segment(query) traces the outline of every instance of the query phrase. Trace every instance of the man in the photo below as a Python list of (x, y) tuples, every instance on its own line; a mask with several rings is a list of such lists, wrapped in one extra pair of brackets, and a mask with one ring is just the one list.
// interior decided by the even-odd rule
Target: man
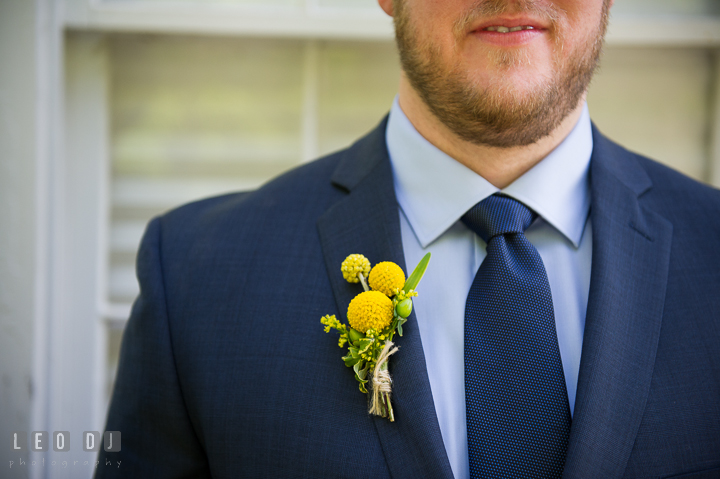
[[(352, 147), (291, 172), (252, 193), (225, 196), (187, 205), (150, 222), (137, 260), (141, 291), (126, 329), (107, 429), (122, 431), (122, 469), (100, 470), (101, 477), (390, 477), (397, 478), (562, 477), (569, 478), (720, 477), (720, 251), (720, 193), (611, 143), (591, 125), (584, 98), (600, 52), (612, 0), (451, 0), (379, 0), (382, 9), (394, 17), (403, 70), (399, 94), (388, 119)], [(434, 255), (391, 365), (395, 422), (367, 414), (367, 402), (342, 360), (335, 340), (324, 333), (318, 319), (326, 313), (343, 317), (359, 286), (345, 282), (338, 267), (347, 254), (362, 253), (374, 263), (393, 260), (407, 271), (429, 250)]]

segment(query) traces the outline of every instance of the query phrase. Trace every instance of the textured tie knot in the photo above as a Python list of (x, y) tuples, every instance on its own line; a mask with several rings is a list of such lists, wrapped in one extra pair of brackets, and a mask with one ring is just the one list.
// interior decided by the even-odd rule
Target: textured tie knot
[(463, 223), (482, 238), (487, 244), (494, 236), (510, 233), (523, 233), (535, 219), (537, 215), (521, 203), (509, 197), (497, 195), (492, 195), (471, 208), (462, 218)]

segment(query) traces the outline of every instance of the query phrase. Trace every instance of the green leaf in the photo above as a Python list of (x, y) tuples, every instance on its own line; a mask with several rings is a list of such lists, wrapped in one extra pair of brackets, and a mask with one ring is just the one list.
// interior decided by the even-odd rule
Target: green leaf
[(352, 367), (360, 361), (361, 361), (361, 358), (355, 358), (348, 356), (342, 358), (344, 361), (346, 366), (348, 367)]
[(407, 319), (403, 318), (399, 318), (397, 325), (397, 331), (400, 337), (401, 336), (402, 338), (403, 335), (403, 331), (402, 326), (406, 321), (407, 323)]
[(356, 379), (360, 382), (365, 383), (369, 380), (366, 379), (368, 371), (368, 365), (366, 364), (364, 368), (361, 369), (362, 363), (357, 363), (353, 368), (356, 374)]
[(362, 338), (364, 339), (359, 340), (354, 343), (354, 347), (355, 346), (358, 348), (359, 354), (365, 353), (369, 347), (373, 344), (374, 340), (372, 339), (366, 338)]
[(354, 358), (350, 356), (346, 356), (342, 358), (345, 363), (346, 367), (352, 367), (360, 361), (361, 361), (361, 358)]
[(426, 270), (431, 256), (431, 253), (428, 252), (421, 260), (416, 267), (413, 272), (407, 280), (403, 288), (405, 292), (416, 289)]
[(365, 337), (363, 334), (352, 328), (349, 328), (348, 333), (348, 335), (350, 339), (353, 343), (356, 341)]
[(344, 360), (346, 366), (350, 367), (354, 366), (363, 359), (359, 355), (358, 349), (350, 347), (349, 350), (350, 354), (341, 358)]

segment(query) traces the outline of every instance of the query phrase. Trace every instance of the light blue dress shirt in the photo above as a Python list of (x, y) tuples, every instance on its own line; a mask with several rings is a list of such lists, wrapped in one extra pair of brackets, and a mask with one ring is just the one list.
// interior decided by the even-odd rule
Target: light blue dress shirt
[(593, 146), (589, 113), (586, 105), (573, 130), (553, 152), (505, 189), (499, 190), (482, 177), (439, 150), (418, 133), (401, 109), (396, 97), (391, 110), (386, 132), (387, 144), (393, 169), (395, 190), (400, 210), (402, 241), (407, 268), (413, 268), (428, 251), (433, 256), (415, 299), (415, 308), (434, 402), (445, 447), (456, 479), (469, 479), (464, 384), (464, 314), (466, 298), (475, 275), (486, 254), (484, 241), (459, 221), (463, 214), (481, 200), (499, 191), (518, 200), (539, 214), (539, 218), (526, 230), (526, 237), (537, 249), (545, 265), (551, 289), (560, 351), (572, 414), (574, 407), (590, 281), (592, 238), (589, 216), (590, 204), (589, 164)]

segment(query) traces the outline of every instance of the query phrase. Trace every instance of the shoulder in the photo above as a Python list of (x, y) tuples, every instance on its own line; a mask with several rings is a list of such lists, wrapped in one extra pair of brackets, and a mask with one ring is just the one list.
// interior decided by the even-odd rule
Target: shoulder
[(179, 238), (191, 239), (195, 241), (220, 232), (224, 235), (271, 227), (284, 231), (304, 225), (310, 225), (315, 229), (315, 220), (336, 201), (347, 193), (359, 179), (363, 178), (387, 155), (385, 143), (385, 131), (387, 116), (375, 128), (347, 148), (295, 168), (267, 183), (255, 191), (229, 194), (189, 203), (168, 212), (154, 221), (164, 231), (170, 231)]
[(720, 190), (691, 178), (651, 159), (634, 153), (635, 158), (647, 173), (653, 185), (641, 198), (641, 203), (671, 221), (674, 225), (693, 226), (704, 229), (706, 233), (714, 230), (720, 236)]
[(254, 191), (232, 193), (200, 200), (180, 206), (164, 214), (160, 219), (164, 227), (188, 229), (193, 226), (201, 227), (220, 222), (231, 221), (253, 214), (295, 210), (316, 198), (332, 194), (331, 175), (345, 151), (342, 151), (295, 168), (270, 181)]
[(700, 275), (707, 278), (715, 274), (720, 258), (720, 251), (717, 247), (717, 240), (720, 236), (720, 191), (708, 185), (686, 176), (656, 161), (634, 153), (629, 153), (633, 158), (627, 157), (627, 161), (635, 161), (647, 175), (651, 186), (639, 196), (639, 206), (644, 210), (663, 218), (672, 226), (672, 246), (671, 265), (674, 271), (686, 270), (691, 264), (694, 272), (705, 272)]
[(303, 218), (305, 222), (320, 214), (342, 193), (331, 182), (332, 173), (344, 155), (344, 150), (293, 169), (270, 181), (254, 191), (233, 193), (204, 199), (180, 206), (164, 214), (155, 220), (162, 233), (163, 245), (190, 247), (207, 243), (218, 245), (231, 241), (250, 239), (266, 229), (279, 229), (280, 225), (289, 225)]
[(652, 159), (629, 150), (607, 138), (595, 129), (594, 134), (595, 147), (598, 152), (598, 160), (602, 159), (602, 169), (609, 171), (622, 183), (637, 193), (641, 207), (659, 214), (677, 225), (695, 222), (701, 219), (707, 220), (707, 224), (720, 228), (720, 190), (685, 175)]
[(141, 250), (149, 248), (160, 253), (160, 261), (168, 266), (168, 273), (177, 268), (205, 267), (215, 265), (227, 258), (236, 258), (248, 262), (262, 254), (273, 255), (280, 251), (302, 251), (319, 246), (318, 220), (336, 203), (347, 195), (355, 179), (365, 177), (386, 155), (384, 136), (385, 124), (385, 119), (376, 128), (347, 148), (295, 168), (270, 181), (254, 191), (228, 194), (193, 202), (174, 209), (154, 219), (150, 224), (144, 238)]

